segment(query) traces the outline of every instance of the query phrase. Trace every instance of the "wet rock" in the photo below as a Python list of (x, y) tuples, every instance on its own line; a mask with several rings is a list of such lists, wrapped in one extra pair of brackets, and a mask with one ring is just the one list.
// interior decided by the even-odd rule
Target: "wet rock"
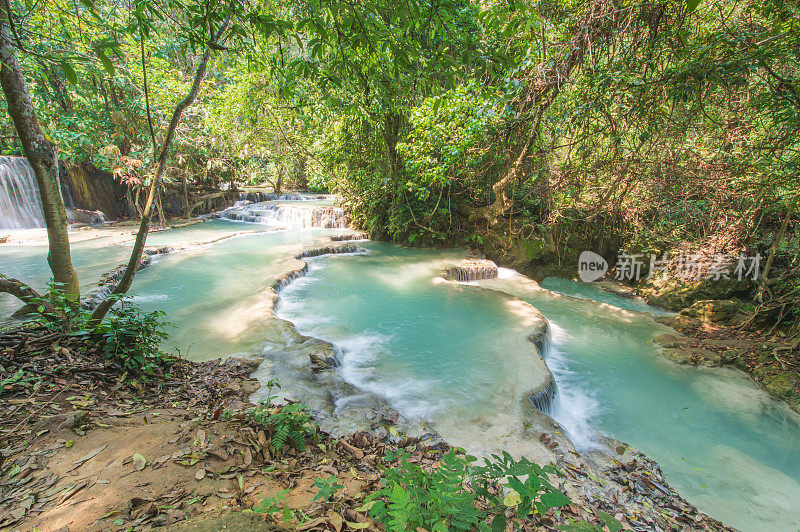
[(732, 364), (736, 365), (737, 361), (742, 357), (743, 351), (737, 348), (732, 348), (724, 350), (720, 355), (722, 360), (725, 364)]
[(703, 365), (713, 367), (721, 366), (723, 362), (721, 357), (716, 353), (710, 350), (704, 348), (690, 347), (676, 347), (664, 349), (663, 354), (665, 357), (679, 364), (692, 365)]
[(786, 400), (795, 398), (799, 394), (796, 390), (798, 383), (791, 378), (788, 373), (784, 372), (773, 376), (766, 377), (763, 381), (764, 388), (769, 392), (782, 399)]
[(312, 372), (317, 373), (330, 369), (335, 365), (330, 363), (328, 359), (321, 357), (314, 353), (310, 353), (309, 357), (311, 364)]
[(459, 264), (444, 271), (442, 275), (445, 279), (463, 282), (497, 278), (498, 273), (497, 265), (492, 261), (484, 259), (466, 259)]
[(666, 348), (682, 348), (691, 345), (692, 341), (688, 337), (672, 334), (663, 334), (655, 337), (653, 341), (657, 344), (662, 346)]
[(359, 233), (354, 233), (339, 235), (335, 235), (330, 237), (332, 241), (339, 242), (344, 242), (358, 240), (367, 240), (370, 238), (369, 234), (365, 232)]

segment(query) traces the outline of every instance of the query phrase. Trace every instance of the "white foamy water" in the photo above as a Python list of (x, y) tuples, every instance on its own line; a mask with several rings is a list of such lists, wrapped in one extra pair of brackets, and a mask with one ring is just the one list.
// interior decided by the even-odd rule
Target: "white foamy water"
[(568, 333), (556, 323), (550, 321), (550, 339), (548, 351), (546, 355), (546, 361), (557, 385), (558, 390), (550, 415), (567, 430), (570, 439), (579, 450), (584, 451), (598, 447), (597, 432), (593, 425), (593, 419), (598, 415), (600, 406), (598, 401), (593, 392), (583, 380), (581, 374), (570, 369), (569, 359), (565, 355), (563, 346), (569, 339)]
[(0, 214), (0, 230), (32, 228), (37, 227), (43, 227), (45, 223), (38, 186), (32, 167), (24, 157), (18, 157), (0, 156)]
[(335, 205), (333, 200), (316, 200), (292, 199), (283, 201), (268, 201), (255, 203), (245, 200), (236, 202), (236, 204), (220, 213), (221, 218), (234, 221), (239, 221), (274, 227), (296, 230), (315, 228), (346, 228), (346, 217), (342, 208)]

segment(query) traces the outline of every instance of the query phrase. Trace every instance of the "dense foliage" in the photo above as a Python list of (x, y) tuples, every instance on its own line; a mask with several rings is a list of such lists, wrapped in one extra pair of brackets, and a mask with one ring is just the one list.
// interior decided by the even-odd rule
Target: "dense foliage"
[(30, 315), (32, 324), (42, 326), (55, 333), (62, 333), (82, 340), (87, 347), (96, 349), (106, 364), (118, 368), (127, 380), (135, 383), (150, 381), (155, 374), (162, 375), (177, 360), (177, 356), (161, 349), (162, 344), (168, 337), (167, 328), (171, 325), (164, 320), (164, 313), (159, 311), (145, 313), (129, 301), (119, 300), (107, 318), (100, 323), (92, 323), (90, 311), (74, 304), (64, 293), (63, 289), (52, 282), (46, 298), (42, 298), (32, 307)]
[[(231, 5), (180, 0), (136, 0), (131, 8), (105, 2), (49, 0), (44, 10), (27, 0), (9, 3), (27, 80), (48, 133), (57, 143), (63, 156), (112, 169), (135, 190), (151, 178), (154, 139), (174, 105), (187, 88), (207, 35), (227, 16), (232, 22), (225, 43), (215, 55), (198, 99), (178, 127), (165, 178), (167, 184), (192, 182), (213, 188), (224, 182), (331, 191), (343, 196), (354, 223), (376, 236), (411, 245), (470, 244), (509, 264), (533, 270), (542, 265), (574, 265), (578, 252), (590, 248), (612, 261), (620, 250), (642, 254), (763, 255), (764, 277), (734, 294), (762, 305), (766, 322), (800, 323), (797, 306), (800, 227), (797, 214), (800, 123), (800, 23), (796, 3), (786, 1), (566, 0), (537, 2), (445, 0), (436, 3), (340, 2), (252, 0)], [(14, 149), (7, 123), (4, 151)]]

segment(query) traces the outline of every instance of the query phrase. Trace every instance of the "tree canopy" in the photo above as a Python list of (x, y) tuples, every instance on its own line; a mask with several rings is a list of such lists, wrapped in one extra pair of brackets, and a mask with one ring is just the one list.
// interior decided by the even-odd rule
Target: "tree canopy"
[[(122, 4), (98, 0), (11, 0), (6, 7), (13, 43), (43, 128), (64, 159), (86, 161), (113, 171), (139, 195), (156, 176), (158, 152), (176, 105), (189, 90), (205, 50), (211, 54), (196, 100), (186, 108), (167, 153), (163, 175), (165, 186), (189, 182), (215, 187), (224, 182), (329, 191), (341, 194), (355, 224), (382, 238), (410, 245), (469, 244), (515, 265), (568, 262), (590, 242), (601, 252), (763, 253), (783, 267), (798, 263), (798, 141), (800, 134), (800, 21), (796, 3), (788, 1), (568, 0), (445, 0), (397, 3), (384, 0), (251, 0), (247, 1), (139, 0)], [(8, 119), (3, 138), (4, 152), (20, 151)], [(777, 292), (796, 292), (798, 279), (789, 275)], [(225, 24), (218, 43), (212, 37)]]

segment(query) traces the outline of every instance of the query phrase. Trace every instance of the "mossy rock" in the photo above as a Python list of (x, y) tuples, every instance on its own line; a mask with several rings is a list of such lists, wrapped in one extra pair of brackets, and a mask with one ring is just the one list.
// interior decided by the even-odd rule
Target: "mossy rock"
[(653, 340), (653, 342), (666, 348), (682, 348), (691, 345), (692, 341), (691, 339), (684, 336), (667, 333), (657, 336)]
[(753, 376), (757, 379), (761, 380), (766, 378), (771, 375), (772, 366), (769, 364), (765, 364), (761, 363), (763, 364), (756, 365), (752, 372)]
[(740, 349), (732, 348), (723, 351), (720, 355), (724, 363), (729, 364), (735, 364), (741, 357), (744, 352)]
[(677, 311), (691, 306), (696, 302), (706, 300), (720, 300), (733, 301), (739, 307), (740, 303), (735, 296), (746, 293), (750, 287), (752, 281), (746, 280), (714, 280), (710, 279), (697, 282), (688, 282), (670, 277), (656, 276), (643, 282), (639, 290), (650, 303), (662, 306)]
[(780, 373), (780, 374), (765, 378), (763, 382), (765, 389), (774, 395), (782, 399), (795, 399), (800, 395), (796, 389), (796, 382), (790, 377), (788, 373)]
[(697, 301), (690, 307), (681, 310), (681, 314), (691, 317), (694, 317), (706, 322), (725, 322), (729, 321), (735, 317), (739, 311), (739, 305), (735, 300), (728, 299), (726, 300), (701, 300)]
[(703, 365), (711, 367), (717, 367), (723, 364), (722, 358), (716, 353), (707, 349), (701, 348), (666, 348), (663, 353), (665, 357), (679, 364), (692, 365)]

